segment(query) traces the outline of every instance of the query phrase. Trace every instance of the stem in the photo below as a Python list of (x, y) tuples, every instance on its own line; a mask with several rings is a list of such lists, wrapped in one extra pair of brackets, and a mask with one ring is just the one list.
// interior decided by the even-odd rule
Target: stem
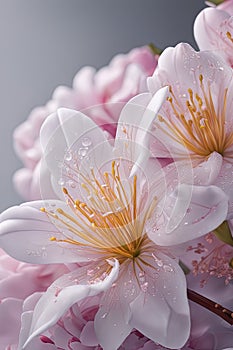
[(233, 325), (233, 313), (231, 310), (227, 309), (215, 302), (192, 290), (188, 289), (187, 290), (188, 299), (202, 306), (211, 312), (217, 315), (227, 322), (231, 325)]

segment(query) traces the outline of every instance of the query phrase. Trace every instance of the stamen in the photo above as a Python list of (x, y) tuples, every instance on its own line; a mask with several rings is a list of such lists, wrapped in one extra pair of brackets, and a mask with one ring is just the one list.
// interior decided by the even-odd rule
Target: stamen
[(71, 244), (79, 247), (89, 253), (98, 253), (110, 259), (115, 257), (122, 263), (128, 259), (137, 261), (145, 247), (146, 253), (150, 246), (149, 241), (144, 231), (144, 222), (154, 207), (155, 201), (153, 201), (141, 222), (137, 222), (139, 205), (137, 199), (137, 176), (128, 182), (129, 190), (129, 194), (123, 184), (119, 169), (120, 164), (113, 160), (110, 172), (98, 173), (99, 178), (95, 175), (93, 167), (90, 170), (90, 176), (81, 174), (84, 180), (82, 186), (88, 195), (87, 199), (88, 203), (75, 199), (69, 192), (67, 188), (62, 188), (64, 194), (67, 198), (67, 204), (73, 215), (61, 208), (57, 208), (55, 213), (44, 208), (40, 210), (52, 218), (54, 222), (59, 229), (57, 238), (56, 236), (49, 237), (51, 242)]
[(233, 43), (233, 39), (231, 34), (228, 30), (226, 33), (227, 38)]
[(228, 92), (227, 87), (224, 91), (224, 94), (222, 104), (216, 109), (211, 91), (211, 87), (210, 82), (204, 83), (204, 78), (201, 73), (199, 76), (199, 84), (202, 96), (195, 92), (190, 88), (187, 90), (188, 94), (188, 99), (185, 101), (186, 111), (183, 105), (177, 98), (170, 85), (169, 89), (171, 96), (167, 98), (171, 108), (170, 112), (166, 112), (166, 116), (159, 114), (155, 126), (164, 132), (168, 136), (176, 142), (186, 147), (190, 152), (191, 157), (197, 159), (197, 157), (208, 157), (213, 151), (220, 153), (221, 155), (233, 158), (228, 149), (233, 143), (233, 132), (227, 132), (226, 127), (227, 92)]

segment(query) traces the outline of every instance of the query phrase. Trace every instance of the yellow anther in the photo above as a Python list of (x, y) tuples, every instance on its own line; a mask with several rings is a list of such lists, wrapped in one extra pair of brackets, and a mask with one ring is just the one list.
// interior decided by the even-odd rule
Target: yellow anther
[(172, 97), (168, 96), (170, 97), (167, 97), (167, 101), (171, 103), (173, 102), (173, 101)]
[(230, 32), (228, 30), (226, 33), (227, 38), (232, 42), (233, 42), (232, 36)]
[(162, 122), (164, 122), (164, 118), (160, 115), (157, 116), (159, 121)]
[(112, 161), (112, 175), (115, 179), (115, 161)]
[(75, 207), (79, 207), (80, 203), (79, 199), (78, 201), (77, 199), (75, 202)]
[(64, 194), (68, 195), (68, 190), (67, 189), (63, 187), (62, 190)]
[(50, 241), (57, 241), (57, 238), (53, 236), (51, 238), (50, 236)]
[(46, 209), (43, 207), (41, 207), (40, 210), (42, 212), (46, 212)]
[(203, 75), (201, 73), (199, 76), (200, 83), (202, 84), (203, 82)]
[(190, 88), (188, 88), (188, 92), (190, 96), (193, 96), (193, 90)]

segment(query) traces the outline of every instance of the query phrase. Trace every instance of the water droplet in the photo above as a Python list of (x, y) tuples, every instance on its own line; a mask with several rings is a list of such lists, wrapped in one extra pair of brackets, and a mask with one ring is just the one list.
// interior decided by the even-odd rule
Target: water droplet
[(88, 149), (89, 148), (79, 148), (78, 153), (79, 156), (84, 157), (87, 155)]
[(102, 314), (101, 318), (104, 319), (107, 317), (108, 313), (106, 312)]
[(87, 137), (85, 137), (84, 139), (83, 137), (82, 144), (84, 147), (89, 147), (92, 143), (91, 139)]
[(68, 151), (65, 156), (65, 160), (68, 161), (70, 161), (72, 158), (72, 153), (69, 151)]
[(87, 269), (87, 275), (89, 276), (93, 276), (94, 274), (94, 270), (93, 269), (89, 269), (88, 271)]
[(141, 285), (141, 289), (143, 292), (147, 292), (148, 286), (148, 282), (146, 282)]
[(168, 265), (164, 265), (163, 268), (165, 272), (174, 272), (174, 270), (172, 266)]
[(60, 178), (58, 181), (58, 185), (63, 186), (64, 186), (65, 182), (63, 178)]
[(68, 186), (72, 188), (75, 188), (76, 186), (75, 182), (71, 180), (70, 179), (67, 183)]

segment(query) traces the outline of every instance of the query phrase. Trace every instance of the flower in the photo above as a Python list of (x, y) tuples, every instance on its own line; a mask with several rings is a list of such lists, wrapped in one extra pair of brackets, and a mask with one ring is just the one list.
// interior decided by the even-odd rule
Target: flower
[[(46, 346), (50, 346), (52, 350), (80, 349), (87, 350), (100, 350), (103, 348), (98, 345), (98, 340), (95, 333), (94, 324), (95, 314), (98, 313), (100, 296), (83, 300), (78, 304), (73, 305), (65, 315), (52, 327), (36, 340), (41, 342)], [(197, 304), (191, 303), (191, 312), (192, 324), (190, 337), (186, 344), (180, 350), (186, 350), (197, 349), (202, 350), (211, 349), (213, 350), (222, 349), (232, 344), (232, 332), (230, 326), (223, 324), (217, 316), (208, 312)], [(135, 329), (131, 332), (119, 348), (119, 350), (167, 350), (169, 349), (153, 342)], [(212, 278), (207, 289), (205, 288), (204, 293), (207, 297), (211, 295), (212, 299), (217, 300), (225, 305), (230, 304), (232, 299), (232, 292), (230, 287), (229, 290), (221, 288), (219, 281)], [(24, 310), (22, 318), (24, 320), (24, 312), (33, 313), (33, 308), (40, 297), (39, 292), (28, 298), (24, 304)], [(198, 287), (193, 280), (188, 277), (191, 287), (198, 290)]]
[(116, 125), (119, 115), (121, 109), (128, 100), (135, 95), (146, 90), (146, 78), (152, 74), (157, 64), (157, 56), (153, 55), (148, 47), (135, 48), (127, 54), (114, 57), (108, 66), (103, 68), (98, 71), (91, 67), (83, 67), (77, 74), (74, 79), (72, 88), (61, 86), (54, 91), (52, 98), (45, 106), (36, 108), (31, 113), (26, 121), (16, 128), (14, 135), (14, 144), (16, 153), (23, 163), (24, 167), (16, 172), (13, 179), (16, 189), (21, 196), (28, 200), (33, 200), (41, 198), (39, 183), (40, 161), (42, 153), (39, 138), (40, 128), (46, 117), (60, 107), (65, 107), (77, 110), (82, 110), (107, 132), (114, 136), (116, 129)]
[(233, 1), (224, 1), (222, 4), (214, 8), (213, 7), (202, 10), (198, 15), (195, 21), (194, 26), (194, 34), (196, 41), (198, 45), (201, 50), (213, 50), (223, 58), (224, 58), (231, 67), (233, 66), (233, 28), (232, 24), (233, 6)]
[[(34, 338), (54, 325), (71, 306), (86, 298), (101, 295), (100, 305), (94, 319), (94, 328), (99, 344), (105, 349), (117, 349), (134, 328), (150, 339), (170, 348), (183, 347), (189, 336), (190, 327), (189, 312), (186, 291), (186, 279), (170, 248), (159, 245), (158, 241), (166, 241), (167, 246), (179, 243), (202, 235), (217, 227), (226, 217), (228, 205), (226, 195), (216, 187), (195, 187), (181, 184), (176, 192), (172, 189), (166, 196), (166, 184), (160, 167), (156, 159), (150, 159), (149, 142), (149, 131), (152, 123), (167, 96), (168, 90), (165, 86), (153, 96), (149, 93), (136, 96), (122, 110), (113, 147), (93, 121), (81, 113), (65, 109), (60, 109), (46, 120), (41, 131), (41, 141), (44, 154), (45, 166), (49, 167), (52, 175), (51, 180), (54, 190), (62, 200), (48, 200), (26, 203), (3, 212), (0, 218), (0, 245), (18, 259), (38, 263), (78, 263), (77, 268), (56, 280), (37, 302), (31, 318), (26, 313), (18, 347), (25, 347)], [(42, 187), (47, 185), (42, 176), (41, 183)], [(154, 236), (156, 230), (156, 244), (151, 240)], [(176, 216), (171, 217), (173, 208)]]
[[(178, 163), (183, 170), (183, 181), (190, 181), (186, 175), (186, 169), (192, 163), (194, 183), (203, 186), (212, 184), (222, 188), (229, 198), (229, 205), (228, 218), (233, 216), (233, 139), (232, 106), (233, 83), (232, 72), (229, 66), (211, 52), (196, 52), (187, 44), (182, 43), (173, 48), (167, 48), (160, 57), (157, 68), (152, 78), (148, 78), (149, 89), (153, 93), (165, 85), (169, 85), (170, 94), (153, 124), (153, 134), (157, 141), (153, 141), (151, 145), (154, 156), (174, 159), (176, 168)], [(170, 172), (175, 166), (170, 163)]]

